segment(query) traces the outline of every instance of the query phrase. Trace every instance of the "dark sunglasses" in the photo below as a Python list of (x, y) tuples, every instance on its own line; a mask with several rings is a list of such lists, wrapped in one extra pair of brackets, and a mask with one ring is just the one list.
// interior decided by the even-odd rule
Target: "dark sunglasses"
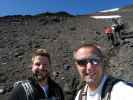
[(87, 65), (89, 63), (93, 64), (91, 65), (96, 65), (100, 63), (100, 59), (92, 58), (88, 58), (86, 59), (76, 60), (76, 63), (79, 65)]

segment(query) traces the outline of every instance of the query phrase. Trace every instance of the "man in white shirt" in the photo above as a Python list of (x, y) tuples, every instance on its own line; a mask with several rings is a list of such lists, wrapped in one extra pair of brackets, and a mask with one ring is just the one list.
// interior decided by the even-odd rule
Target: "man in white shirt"
[(80, 75), (81, 81), (87, 82), (86, 83), (86, 84), (83, 88), (79, 90), (76, 96), (75, 100), (129, 100), (133, 98), (133, 87), (131, 86), (127, 83), (123, 81), (112, 77), (105, 74), (104, 69), (104, 58), (103, 54), (100, 49), (98, 45), (92, 44), (84, 44), (74, 50), (74, 56), (76, 67)]

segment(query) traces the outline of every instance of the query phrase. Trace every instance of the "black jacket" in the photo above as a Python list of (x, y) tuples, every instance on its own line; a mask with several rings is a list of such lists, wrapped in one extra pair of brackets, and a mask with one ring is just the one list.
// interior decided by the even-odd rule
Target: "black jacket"
[[(59, 85), (53, 81), (53, 80), (49, 78), (48, 81), (48, 98), (46, 97), (44, 92), (37, 82), (36, 81), (36, 80), (32, 78), (28, 80), (30, 80), (30, 83), (34, 91), (33, 94), (32, 92), (33, 97), (32, 99), (30, 98), (29, 100), (64, 100), (64, 97), (63, 92)], [(13, 89), (12, 93), (9, 98), (9, 100), (27, 100), (27, 97), (24, 89), (22, 85), (19, 85)]]

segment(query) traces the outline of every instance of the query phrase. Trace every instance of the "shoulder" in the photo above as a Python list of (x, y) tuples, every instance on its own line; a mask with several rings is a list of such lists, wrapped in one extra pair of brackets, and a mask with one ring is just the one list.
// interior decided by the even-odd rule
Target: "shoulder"
[(119, 98), (126, 98), (123, 100), (128, 100), (129, 97), (132, 97), (133, 91), (133, 87), (129, 85), (125, 82), (124, 81), (120, 81), (116, 83), (113, 87), (111, 93), (112, 97), (114, 98), (118, 97)]
[(13, 92), (19, 93), (20, 91), (24, 91), (23, 86), (19, 83), (20, 84), (16, 83), (15, 83), (13, 87)]
[(13, 90), (18, 90), (16, 91), (24, 90), (23, 86), (27, 84), (30, 84), (30, 81), (28, 80), (22, 80), (15, 82), (13, 85)]
[(9, 100), (26, 100), (26, 96), (23, 86), (19, 84), (17, 85), (16, 81), (12, 91), (11, 92), (10, 97), (9, 95)]
[(14, 89), (15, 88), (21, 86), (24, 84), (27, 84), (28, 83), (29, 85), (30, 81), (28, 80), (21, 80), (16, 82), (13, 84)]
[(129, 82), (121, 81), (117, 82), (113, 87), (113, 89), (124, 90), (131, 90), (129, 89), (133, 90), (133, 84)]
[(107, 83), (104, 85), (110, 85), (112, 87), (112, 91), (115, 90), (121, 91), (119, 90), (122, 89), (122, 90), (125, 89), (125, 90), (128, 89), (133, 89), (133, 83), (131, 82), (123, 81), (125, 80), (115, 78), (111, 76), (108, 76), (108, 77), (105, 83)]
[(15, 88), (13, 89), (17, 89), (22, 91), (27, 94), (28, 93), (33, 93), (33, 89), (32, 82), (29, 80), (23, 80), (15, 82), (13, 87)]

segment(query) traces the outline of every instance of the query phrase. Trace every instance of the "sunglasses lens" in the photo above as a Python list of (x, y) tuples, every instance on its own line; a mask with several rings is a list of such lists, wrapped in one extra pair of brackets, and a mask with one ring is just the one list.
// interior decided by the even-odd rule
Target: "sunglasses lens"
[(77, 60), (77, 63), (80, 65), (86, 65), (87, 64), (87, 60), (85, 59), (81, 60)]
[(98, 63), (101, 62), (97, 59), (84, 59), (80, 60), (76, 60), (77, 64), (82, 65), (87, 65), (85, 64), (90, 63), (94, 65), (100, 64)]
[(90, 63), (94, 65), (100, 64), (98, 63), (100, 62), (96, 59), (90, 59)]

